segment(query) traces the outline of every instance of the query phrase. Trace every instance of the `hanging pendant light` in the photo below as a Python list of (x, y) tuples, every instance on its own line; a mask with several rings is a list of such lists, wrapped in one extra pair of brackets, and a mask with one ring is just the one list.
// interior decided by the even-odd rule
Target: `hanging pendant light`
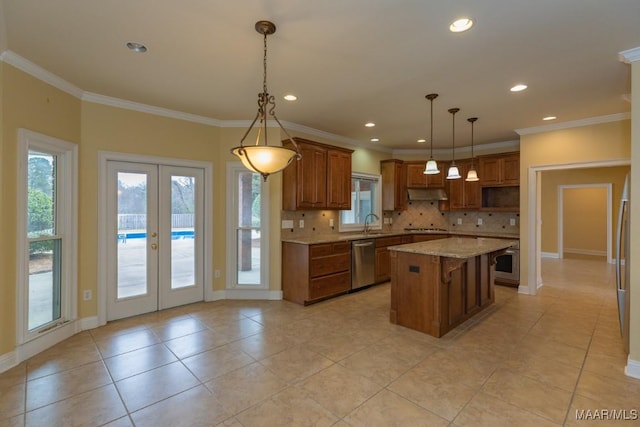
[(441, 172), (438, 168), (437, 163), (433, 158), (433, 100), (438, 97), (438, 94), (433, 93), (426, 95), (426, 99), (430, 101), (431, 106), (430, 111), (430, 158), (425, 166), (424, 174), (437, 174)]
[(474, 117), (472, 118), (468, 118), (467, 121), (471, 123), (471, 166), (467, 174), (465, 181), (475, 182), (476, 181), (480, 181), (476, 171), (474, 163), (474, 122), (478, 120), (478, 118)]
[[(276, 28), (271, 21), (258, 21), (255, 25), (256, 31), (264, 36), (263, 77), (263, 92), (258, 94), (258, 110), (256, 116), (240, 141), (240, 146), (232, 148), (231, 152), (238, 157), (247, 168), (262, 175), (265, 181), (270, 174), (279, 172), (288, 166), (295, 157), (299, 160), (301, 157), (294, 139), (289, 134), (275, 115), (275, 97), (269, 94), (267, 88), (267, 35), (275, 34)], [(287, 137), (295, 149), (291, 149), (280, 146), (269, 146), (267, 139), (267, 110)], [(244, 146), (243, 143), (257, 122), (257, 135), (255, 145)]]
[(457, 108), (452, 108), (447, 111), (452, 114), (452, 121), (453, 125), (452, 138), (453, 153), (452, 162), (448, 170), (447, 179), (460, 179), (461, 175), (459, 174), (459, 170), (455, 163), (455, 114), (461, 109)]

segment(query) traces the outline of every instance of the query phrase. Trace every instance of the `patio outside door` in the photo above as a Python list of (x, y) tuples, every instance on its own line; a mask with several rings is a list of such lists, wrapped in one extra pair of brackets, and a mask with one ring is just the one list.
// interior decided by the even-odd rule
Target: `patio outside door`
[(108, 228), (107, 260), (108, 264), (107, 283), (107, 320), (113, 320), (204, 300), (203, 283), (203, 170), (198, 168), (180, 167), (154, 164), (108, 161), (107, 166), (108, 175), (107, 196), (109, 201), (107, 214)]

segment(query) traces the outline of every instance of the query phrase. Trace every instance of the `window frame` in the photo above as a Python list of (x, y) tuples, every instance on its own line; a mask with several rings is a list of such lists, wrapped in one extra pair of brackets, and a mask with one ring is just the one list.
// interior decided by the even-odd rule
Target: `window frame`
[(238, 228), (237, 214), (238, 202), (237, 185), (237, 180), (240, 173), (249, 172), (256, 173), (251, 171), (240, 162), (229, 162), (227, 165), (227, 183), (233, 183), (228, 187), (227, 194), (227, 234), (226, 238), (228, 251), (227, 252), (226, 275), (225, 273), (226, 290), (254, 290), (265, 291), (270, 289), (269, 278), (269, 267), (270, 263), (269, 248), (269, 185), (261, 179), (261, 187), (260, 250), (260, 284), (239, 284), (237, 278), (238, 259), (237, 258), (238, 249), (236, 232)]
[[(17, 300), (16, 318), (16, 335), (18, 344), (23, 344), (57, 330), (77, 318), (77, 226), (78, 160), (78, 148), (76, 144), (25, 129), (18, 129), (17, 168), (17, 240), (16, 296)], [(29, 259), (28, 216), (28, 163), (29, 151), (38, 151), (56, 156), (56, 211), (56, 234), (61, 240), (60, 282), (61, 282), (60, 318), (29, 331), (28, 321), (29, 311)]]
[[(369, 180), (376, 181), (377, 185), (374, 194), (374, 200), (373, 213), (379, 217), (370, 223), (369, 222), (370, 230), (382, 230), (382, 220), (383, 216), (382, 207), (382, 178), (380, 174), (374, 174), (362, 172), (352, 172), (351, 176), (351, 180), (359, 178)], [(344, 224), (343, 222), (342, 211), (340, 211), (338, 216), (339, 218), (339, 232), (346, 232), (363, 231), (364, 227), (364, 223)], [(356, 204), (352, 202), (352, 209), (355, 209)]]

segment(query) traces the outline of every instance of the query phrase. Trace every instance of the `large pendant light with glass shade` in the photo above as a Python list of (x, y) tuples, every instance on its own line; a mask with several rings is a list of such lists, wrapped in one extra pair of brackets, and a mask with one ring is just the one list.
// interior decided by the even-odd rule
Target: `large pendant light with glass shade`
[(437, 163), (433, 158), (433, 100), (438, 97), (438, 94), (433, 93), (425, 96), (431, 103), (430, 114), (430, 158), (427, 162), (425, 166), (424, 174), (437, 174), (441, 172), (438, 168)]
[(477, 117), (473, 117), (466, 120), (471, 123), (471, 165), (466, 177), (465, 180), (471, 182), (480, 181), (476, 171), (474, 161), (475, 161), (474, 154), (474, 124), (478, 119)]
[[(258, 110), (256, 116), (240, 141), (240, 146), (232, 148), (231, 152), (238, 157), (247, 168), (262, 175), (265, 181), (270, 174), (280, 172), (290, 164), (294, 157), (301, 158), (296, 142), (289, 134), (275, 115), (275, 97), (267, 92), (267, 35), (275, 34), (276, 28), (271, 21), (258, 21), (255, 25), (256, 31), (264, 36), (263, 77), (263, 92), (258, 94)], [(288, 138), (295, 149), (291, 149), (281, 146), (269, 146), (267, 139), (267, 110)], [(255, 145), (243, 145), (244, 141), (258, 121), (257, 134)]]
[(453, 124), (452, 133), (452, 137), (453, 155), (451, 164), (448, 170), (447, 179), (460, 179), (461, 175), (459, 174), (459, 170), (455, 162), (455, 114), (461, 109), (457, 108), (452, 108), (447, 111), (452, 114), (452, 120)]

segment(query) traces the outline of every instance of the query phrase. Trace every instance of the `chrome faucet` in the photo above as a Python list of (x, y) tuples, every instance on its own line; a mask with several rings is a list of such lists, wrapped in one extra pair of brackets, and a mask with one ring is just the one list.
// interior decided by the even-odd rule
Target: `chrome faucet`
[(364, 229), (363, 231), (365, 234), (369, 232), (370, 230), (369, 225), (371, 224), (367, 221), (371, 218), (369, 217), (373, 217), (377, 220), (379, 220), (379, 218), (376, 214), (372, 213), (369, 213), (365, 218), (364, 225)]

